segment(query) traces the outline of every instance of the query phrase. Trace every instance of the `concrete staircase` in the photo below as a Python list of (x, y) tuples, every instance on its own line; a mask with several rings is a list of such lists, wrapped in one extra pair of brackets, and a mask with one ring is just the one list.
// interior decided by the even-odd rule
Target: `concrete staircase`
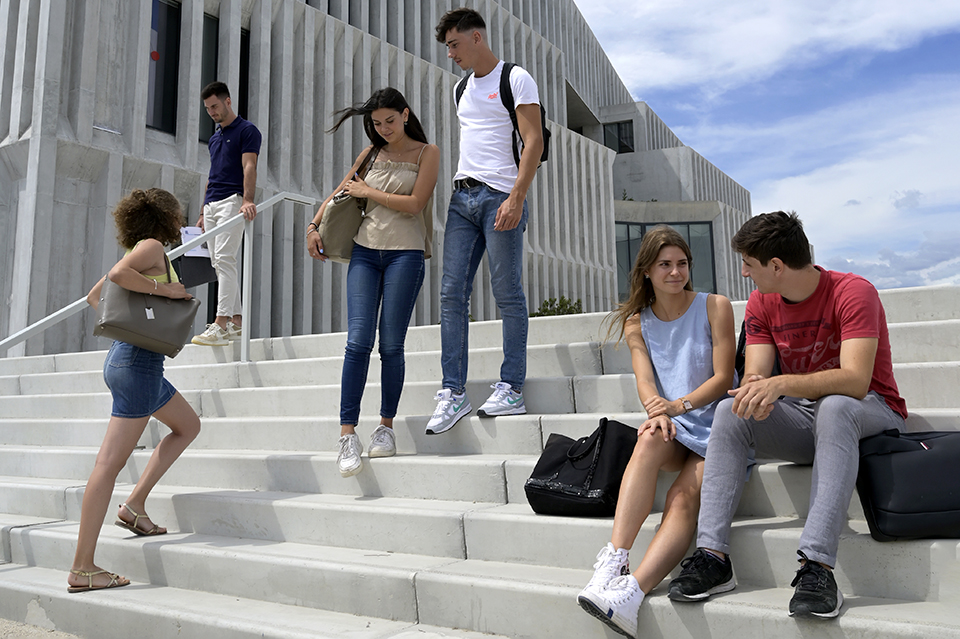
[[(574, 596), (590, 577), (595, 554), (609, 538), (611, 521), (536, 516), (527, 506), (522, 487), (551, 431), (578, 437), (591, 432), (602, 415), (637, 425), (643, 420), (626, 349), (602, 344), (601, 314), (531, 320), (527, 396), (529, 415), (486, 419), (470, 416), (444, 436), (422, 435), (440, 377), (437, 327), (413, 327), (407, 341), (407, 381), (396, 425), (399, 454), (394, 458), (366, 460), (362, 474), (343, 480), (335, 469), (343, 334), (257, 340), (252, 345), (253, 363), (238, 363), (238, 346), (220, 349), (189, 346), (167, 365), (168, 377), (202, 416), (202, 434), (171, 470), (148, 502), (150, 516), (174, 532), (159, 538), (134, 538), (113, 524), (111, 507), (98, 550), (98, 563), (132, 578), (134, 585), (115, 591), (67, 595), (64, 582), (74, 551), (83, 489), (106, 426), (111, 403), (100, 373), (103, 351), (0, 360), (0, 616), (90, 637), (310, 637), (616, 637), (576, 605)], [(760, 466), (745, 491), (732, 541), (738, 588), (703, 605), (675, 605), (665, 597), (665, 583), (644, 602), (639, 620), (643, 637), (874, 637), (960, 637), (960, 542), (947, 540), (881, 544), (870, 540), (856, 496), (841, 546), (837, 577), (847, 602), (839, 620), (811, 622), (786, 616), (797, 545), (809, 496), (810, 468), (772, 462)], [(960, 288), (884, 290), (898, 382), (911, 410), (910, 429), (960, 429)], [(482, 321), (471, 326), (471, 399), (477, 406), (487, 394), (500, 366), (500, 323)], [(115, 504), (127, 495), (165, 428), (152, 421), (118, 481)], [(377, 421), (379, 366), (374, 356), (359, 429), (365, 445)], [(642, 530), (631, 554), (637, 564), (659, 521), (655, 512)], [(662, 495), (673, 477), (664, 475), (658, 484)]]

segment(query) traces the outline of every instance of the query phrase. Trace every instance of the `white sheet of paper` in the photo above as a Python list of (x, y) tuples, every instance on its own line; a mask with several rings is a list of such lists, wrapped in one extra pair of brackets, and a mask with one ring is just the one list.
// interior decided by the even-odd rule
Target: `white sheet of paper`
[[(202, 230), (196, 226), (186, 226), (181, 228), (182, 243), (185, 243), (197, 237), (202, 234)], [(186, 252), (184, 255), (194, 257), (204, 257), (209, 258), (210, 256), (209, 250), (206, 243), (205, 243)]]

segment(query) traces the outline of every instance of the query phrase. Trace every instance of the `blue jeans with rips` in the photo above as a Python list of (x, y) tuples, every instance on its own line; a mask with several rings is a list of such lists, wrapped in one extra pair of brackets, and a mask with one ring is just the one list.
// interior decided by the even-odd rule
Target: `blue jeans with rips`
[(392, 418), (396, 415), (405, 375), (404, 342), (411, 315), (424, 278), (424, 263), (423, 250), (377, 250), (355, 245), (352, 252), (347, 275), (348, 331), (341, 385), (341, 424), (356, 425), (360, 414), (360, 405), (367, 377), (370, 357), (378, 328), (379, 312), (379, 351), (381, 363), (381, 417)]
[(499, 207), (509, 195), (482, 185), (454, 191), (450, 201), (445, 229), (443, 252), (443, 273), (441, 283), (441, 362), (443, 374), (442, 386), (459, 394), (465, 391), (468, 366), (469, 299), (472, 292), (475, 275), (485, 250), (488, 254), (492, 289), (502, 320), (503, 349), (504, 357), (500, 372), (500, 380), (510, 384), (515, 391), (521, 391), (525, 380), (528, 313), (522, 284), (523, 236), (529, 214), (525, 201), (521, 220), (517, 227), (508, 231), (495, 231), (494, 224)]

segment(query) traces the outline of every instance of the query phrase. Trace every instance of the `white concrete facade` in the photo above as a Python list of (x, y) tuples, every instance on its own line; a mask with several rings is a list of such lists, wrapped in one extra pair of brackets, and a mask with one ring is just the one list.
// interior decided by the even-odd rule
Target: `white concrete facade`
[[(458, 151), (458, 128), (451, 91), (460, 74), (432, 33), (441, 14), (461, 3), (437, 0), (181, 0), (176, 134), (146, 128), (152, 2), (119, 0), (0, 0), (0, 253), (6, 277), (0, 284), (0, 335), (6, 336), (79, 298), (119, 256), (110, 212), (117, 201), (133, 188), (163, 187), (178, 196), (191, 224), (200, 209), (209, 161), (205, 143), (198, 141), (204, 13), (219, 18), (218, 75), (235, 93), (240, 80), (240, 29), (250, 32), (248, 118), (264, 133), (258, 176), (258, 201), (284, 190), (324, 199), (367, 141), (355, 123), (327, 135), (333, 111), (363, 100), (376, 88), (392, 85), (402, 91), (441, 150), (441, 169), (434, 201), (434, 252), (412, 322), (417, 326), (438, 323), (443, 227)], [(634, 101), (571, 0), (465, 1), (484, 15), (494, 52), (527, 68), (538, 82), (552, 135), (550, 160), (542, 166), (530, 192), (524, 282), (530, 310), (549, 297), (581, 298), (585, 311), (604, 311), (614, 304), (617, 290), (614, 237), (614, 202), (629, 182), (618, 167), (642, 160), (648, 171), (674, 168), (677, 175), (638, 185), (636, 199), (662, 199), (646, 192), (677, 192), (677, 200), (716, 200), (749, 214), (749, 194), (676, 139), (648, 107)], [(256, 221), (252, 315), (245, 322), (254, 337), (285, 336), (345, 330), (345, 266), (313, 263), (303, 248), (305, 226), (313, 212), (289, 203), (262, 214)], [(617, 156), (584, 127), (582, 136), (572, 131), (571, 103), (599, 124), (630, 114), (642, 123), (643, 153)], [(89, 350), (105, 346), (89, 334), (93, 318), (89, 310), (10, 351), (10, 355)], [(477, 320), (498, 317), (484, 264), (477, 280), (470, 313)], [(740, 188), (740, 200), (707, 186), (712, 182)]]

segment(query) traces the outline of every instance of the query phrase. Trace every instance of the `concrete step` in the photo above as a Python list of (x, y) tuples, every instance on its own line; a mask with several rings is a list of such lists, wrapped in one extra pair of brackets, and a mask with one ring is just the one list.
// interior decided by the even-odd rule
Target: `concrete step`
[(0, 617), (16, 620), (85, 637), (108, 639), (129, 639), (140, 636), (173, 637), (184, 639), (395, 639), (498, 639), (493, 635), (334, 612), (296, 605), (290, 605), (135, 582), (130, 586), (105, 593), (67, 594), (65, 586), (65, 570), (11, 564), (0, 566)]
[[(166, 377), (176, 388), (186, 390), (299, 386), (308, 383), (316, 385), (338, 385), (341, 380), (343, 354), (332, 357), (240, 363), (231, 363), (166, 367)], [(576, 344), (546, 345), (533, 346), (528, 349), (527, 372), (530, 378), (602, 374), (599, 343), (584, 342)], [(38, 395), (56, 393), (95, 393), (107, 390), (102, 377), (102, 360), (97, 370), (27, 374), (0, 377), (0, 395)], [(406, 354), (406, 382), (430, 382), (439, 386), (442, 376), (439, 351)], [(503, 356), (501, 347), (476, 349), (470, 352), (470, 370), (475, 379), (498, 379)], [(379, 383), (381, 376), (379, 356), (375, 352), (371, 357), (367, 383)]]
[[(916, 602), (851, 595), (840, 618), (834, 621), (795, 620), (787, 615), (787, 605), (793, 593), (793, 588), (755, 588), (743, 584), (733, 592), (713, 598), (705, 604), (676, 604), (667, 599), (664, 583), (641, 605), (638, 636), (700, 638), (704, 637), (767, 636), (806, 638), (814, 636), (861, 637), (960, 637), (960, 624), (952, 603)], [(602, 624), (583, 612), (574, 601), (583, 583), (583, 571), (470, 560), (448, 565), (418, 576), (417, 587), (421, 620), (449, 627), (469, 627), (491, 632), (503, 632), (519, 638), (594, 636)], [(536, 610), (550, 610), (550, 615), (530, 614)], [(616, 636), (605, 629), (606, 637)]]
[[(506, 503), (506, 483), (503, 467), (509, 457), (502, 455), (405, 455), (369, 460), (364, 456), (364, 471), (350, 478), (342, 478), (336, 469), (336, 453), (256, 451), (192, 451), (188, 449), (161, 480), (163, 485), (319, 494), (429, 499), (497, 503)], [(69, 480), (85, 483), (93, 467), (97, 452), (96, 448), (51, 448), (0, 446), (0, 475), (11, 477), (37, 477)], [(152, 451), (136, 451), (129, 459), (119, 478), (123, 482), (136, 483)]]
[[(540, 581), (563, 575), (571, 586), (583, 588), (591, 573), (592, 556), (605, 540), (595, 545), (580, 568), (537, 564), (524, 560), (523, 550), (537, 543), (537, 537), (513, 538), (510, 532), (529, 532), (500, 526), (485, 531), (482, 519), (494, 514), (480, 510), (470, 515), (479, 521), (466, 521), (466, 560), (393, 552), (189, 533), (173, 533), (149, 539), (134, 537), (119, 527), (103, 527), (98, 548), (99, 563), (121, 571), (133, 580), (286, 604), (292, 603), (339, 612), (496, 632), (504, 631), (425, 617), (421, 587), (440, 575), (481, 576), (473, 571), (496, 569), (490, 574), (495, 599), (512, 590), (519, 574)], [(959, 543), (922, 541), (897, 543), (897, 552), (878, 553), (877, 543), (870, 539), (863, 522), (857, 522), (841, 537), (840, 558), (834, 574), (845, 595), (960, 604), (960, 562), (957, 557)], [(788, 589), (798, 567), (795, 554), (804, 520), (770, 518), (736, 520), (731, 537), (731, 554), (738, 583), (745, 588)], [(75, 522), (55, 522), (7, 530), (12, 563), (52, 568), (70, 564), (78, 526)], [(634, 566), (639, 564), (645, 542), (653, 535), (656, 522), (648, 522), (632, 553)], [(453, 601), (470, 600), (449, 581)], [(495, 533), (504, 549), (488, 537)], [(548, 538), (559, 540), (559, 531)]]

